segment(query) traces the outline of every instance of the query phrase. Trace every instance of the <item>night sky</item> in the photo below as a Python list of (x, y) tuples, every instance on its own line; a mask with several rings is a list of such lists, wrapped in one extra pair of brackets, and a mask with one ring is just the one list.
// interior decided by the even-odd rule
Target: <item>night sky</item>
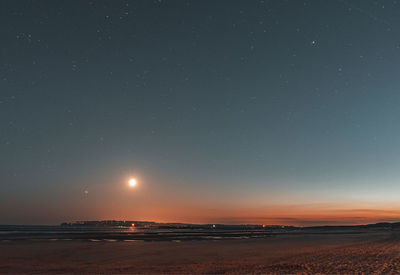
[[(392, 221), (400, 217), (400, 1), (342, 0), (298, 0), (230, 1), (226, 0), (56, 1), (1, 0), (0, 9), (0, 224), (54, 224), (70, 220), (126, 219), (204, 223), (332, 224)], [(138, 180), (137, 188), (129, 188), (126, 183), (132, 176)]]

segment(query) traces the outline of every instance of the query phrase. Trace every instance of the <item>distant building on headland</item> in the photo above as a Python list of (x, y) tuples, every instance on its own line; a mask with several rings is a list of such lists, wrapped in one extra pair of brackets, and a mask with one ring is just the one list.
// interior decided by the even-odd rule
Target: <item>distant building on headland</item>
[(271, 225), (242, 224), (240, 225), (218, 224), (196, 224), (174, 223), (160, 223), (149, 221), (134, 221), (130, 220), (128, 221), (106, 220), (100, 221), (86, 221), (66, 222), (61, 224), (61, 226), (86, 227), (125, 227), (144, 228), (167, 229), (202, 229), (225, 230), (287, 230), (292, 230), (296, 228), (291, 226)]
[(86, 221), (66, 222), (62, 223), (61, 226), (83, 226), (94, 227), (92, 226), (99, 227), (142, 227), (140, 228), (152, 227), (156, 226), (156, 222), (140, 221), (127, 221), (107, 220), (103, 220), (101, 221)]

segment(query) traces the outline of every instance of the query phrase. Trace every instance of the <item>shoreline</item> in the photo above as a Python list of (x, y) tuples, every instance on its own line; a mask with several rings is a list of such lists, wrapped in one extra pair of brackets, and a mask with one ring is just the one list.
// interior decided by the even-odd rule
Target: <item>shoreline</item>
[[(383, 270), (381, 265), (392, 264), (392, 270), (398, 267), (397, 261), (399, 254), (400, 248), (400, 233), (386, 232), (370, 232), (365, 234), (315, 234), (297, 235), (289, 234), (257, 239), (185, 241), (180, 242), (144, 241), (84, 241), (80, 240), (58, 241), (13, 241), (0, 243), (0, 273), (123, 273), (296, 273), (300, 272), (311, 273), (338, 273), (371, 272), (377, 270)], [(373, 257), (384, 257), (385, 260), (370, 262)]]

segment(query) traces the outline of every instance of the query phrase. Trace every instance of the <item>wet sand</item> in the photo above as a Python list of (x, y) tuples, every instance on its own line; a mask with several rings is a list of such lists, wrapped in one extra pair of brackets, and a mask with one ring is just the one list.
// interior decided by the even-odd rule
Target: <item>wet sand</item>
[(0, 243), (0, 273), (47, 273), (161, 273), (293, 273), (400, 273), (400, 233), (387, 232), (377, 233), (372, 232), (361, 234), (328, 234), (282, 235), (259, 239), (237, 240), (170, 242), (116, 241), (83, 241), (77, 240), (39, 241), (13, 241)]

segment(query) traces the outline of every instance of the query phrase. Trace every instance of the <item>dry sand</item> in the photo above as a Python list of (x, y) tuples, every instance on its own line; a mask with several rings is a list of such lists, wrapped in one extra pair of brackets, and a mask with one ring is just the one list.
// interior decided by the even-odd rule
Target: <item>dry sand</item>
[(400, 233), (386, 233), (348, 234), (284, 235), (261, 239), (208, 241), (168, 242), (111, 242), (103, 241), (99, 242), (79, 241), (16, 241), (0, 243), (0, 273), (108, 273), (259, 273), (385, 273), (400, 273)]

